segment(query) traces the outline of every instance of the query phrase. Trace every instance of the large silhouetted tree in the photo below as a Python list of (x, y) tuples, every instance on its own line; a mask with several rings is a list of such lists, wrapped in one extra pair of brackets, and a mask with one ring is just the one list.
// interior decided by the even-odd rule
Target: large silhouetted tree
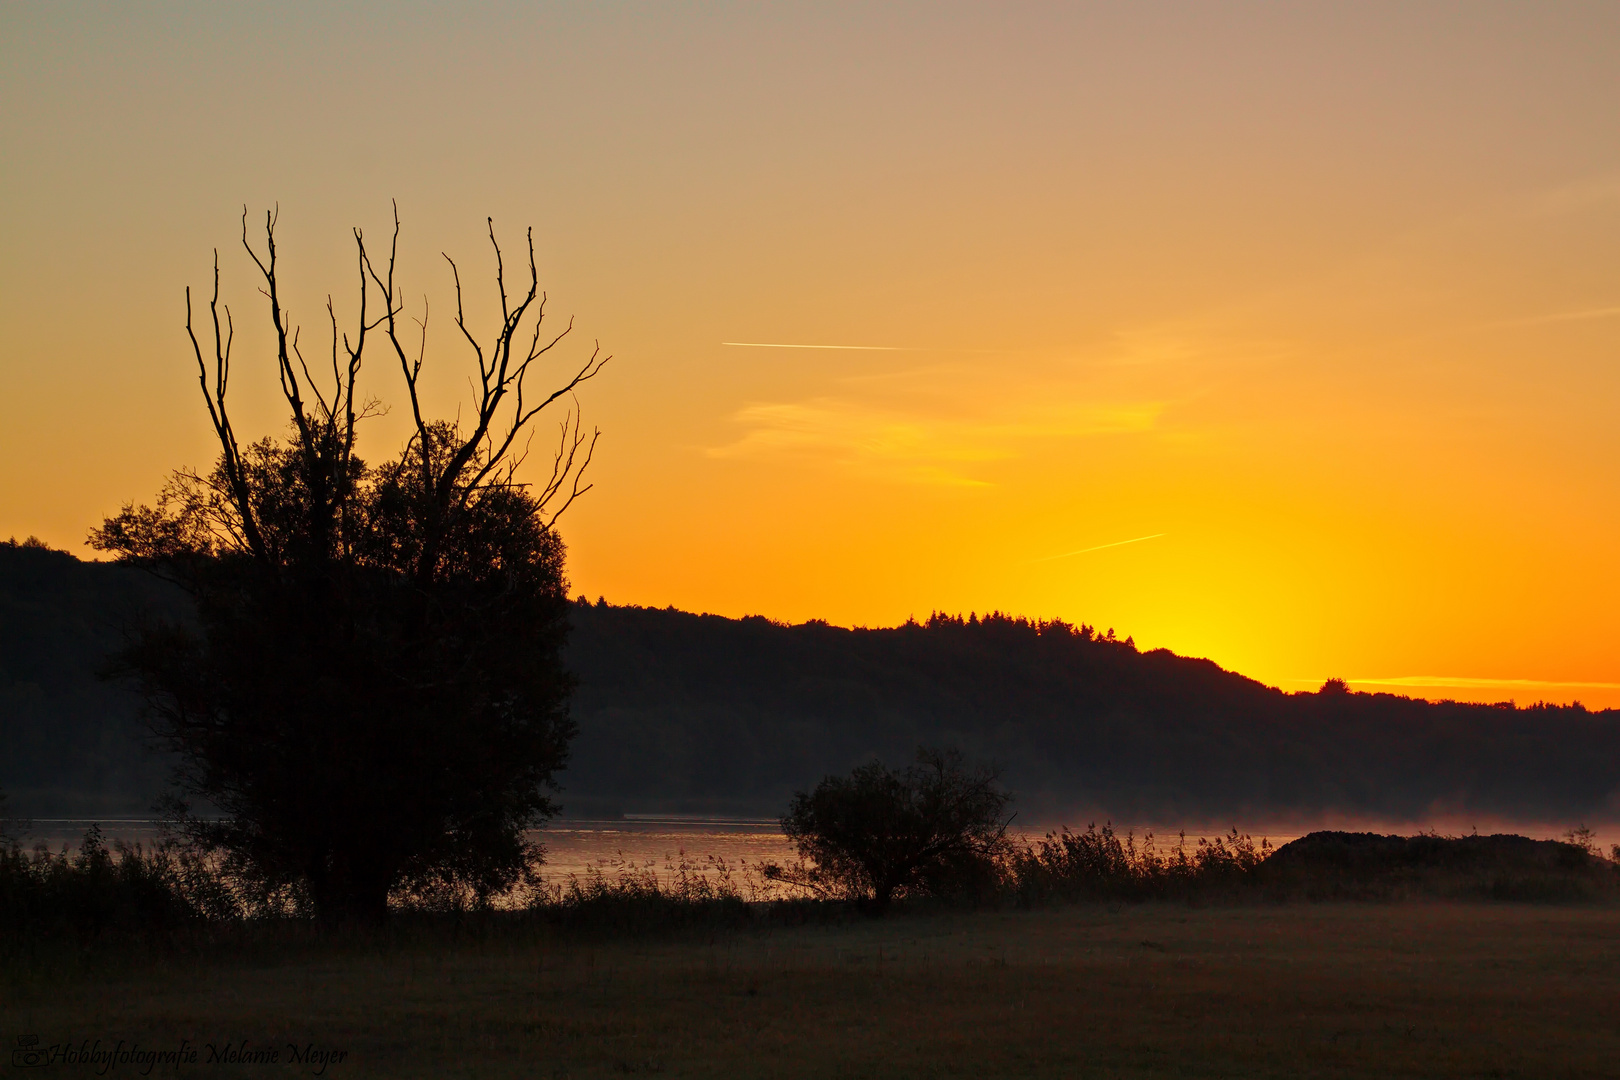
[[(556, 518), (580, 493), (597, 435), (583, 433), (571, 393), (607, 362), (596, 350), (536, 393), (544, 359), (569, 331), (546, 335), (531, 233), (526, 290), (509, 294), (502, 254), (491, 223), (500, 314), (491, 335), (481, 339), (469, 325), (455, 262), (456, 331), (477, 364), (471, 415), (458, 424), (429, 418), (420, 392), (427, 313), (408, 331), (402, 288), (395, 282), (398, 214), (385, 268), (374, 266), (361, 231), (355, 230), (359, 314), (352, 332), (341, 332), (331, 300), (329, 375), (305, 359), (278, 280), (275, 215), (267, 213), (263, 254), (251, 245), (244, 211), (242, 239), (262, 278), (275, 345), (274, 365), (291, 420), (286, 436), (242, 444), (226, 404), (235, 326), (220, 299), (217, 252), (209, 323), (200, 339), (187, 289), (187, 324), (204, 399), (221, 451), (211, 472), (175, 472), (154, 507), (129, 505), (92, 534), (92, 545), (176, 581), (194, 600), (196, 621), (151, 623), (136, 631), (122, 657), (122, 670), (140, 682), (155, 735), (180, 754), (175, 811), (187, 832), (252, 881), (306, 897), (323, 919), (381, 918), (393, 889), (446, 884), (485, 896), (512, 887), (537, 855), (524, 831), (555, 811), (548, 795), (574, 730), (566, 708), (572, 683), (559, 658), (567, 630), (563, 545), (554, 528)], [(372, 466), (357, 455), (358, 427), (379, 407), (358, 393), (362, 359), (380, 344), (404, 376), (414, 430), (400, 454)], [(562, 409), (559, 443), (543, 483), (518, 481), (533, 422), (554, 403)]]

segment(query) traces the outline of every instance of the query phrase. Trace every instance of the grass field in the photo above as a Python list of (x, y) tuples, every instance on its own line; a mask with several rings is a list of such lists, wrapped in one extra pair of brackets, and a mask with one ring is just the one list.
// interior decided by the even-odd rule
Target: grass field
[[(37, 1033), (41, 1045), (136, 1042), (144, 1049), (175, 1049), (185, 1040), (200, 1053), (179, 1075), (283, 1075), (316, 1069), (286, 1062), (288, 1044), (344, 1051), (325, 1076), (585, 1077), (633, 1074), (746, 1077), (1242, 1076), (1579, 1077), (1620, 1076), (1620, 908), (1416, 903), (1262, 907), (1086, 906), (1029, 912), (905, 914), (889, 919), (652, 939), (593, 940), (551, 929), (457, 943), (289, 947), (284, 955), (162, 962), (101, 972), (11, 974), (0, 1001), (5, 1040)], [(209, 1050), (244, 1041), (252, 1048), (279, 1049), (281, 1065), (208, 1065)], [(47, 1075), (96, 1075), (100, 1067), (57, 1064)], [(104, 1075), (139, 1075), (145, 1066), (125, 1061)]]

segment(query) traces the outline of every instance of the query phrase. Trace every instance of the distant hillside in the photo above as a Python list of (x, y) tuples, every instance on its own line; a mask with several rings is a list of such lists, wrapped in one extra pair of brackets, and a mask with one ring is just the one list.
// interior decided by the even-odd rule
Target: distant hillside
[[(1620, 815), (1620, 711), (1431, 704), (1382, 694), (1284, 694), (1212, 664), (1100, 638), (1088, 629), (991, 617), (867, 631), (579, 603), (568, 657), (581, 682), (573, 709), (580, 728), (562, 798), (570, 813), (659, 812), (778, 814), (794, 790), (874, 755), (901, 761), (920, 743), (953, 743), (1002, 765), (1026, 821), (1104, 815), (1131, 821), (1248, 821), (1332, 812), (1417, 821), (1438, 813), (1540, 820), (1611, 820)], [(183, 610), (176, 596), (139, 573), (58, 553), (0, 545), (0, 786), (13, 795), (14, 810), (40, 816), (140, 811), (157, 794), (165, 764), (139, 752), (140, 731), (131, 694), (96, 680), (94, 671), (139, 610)]]
[(692, 615), (685, 612), (575, 605), (571, 658), (582, 682), (575, 707), (582, 729), (568, 783), (575, 792), (617, 800), (625, 807), (767, 811), (783, 805), (792, 790), (875, 755), (899, 761), (921, 742), (954, 742), (975, 756), (1000, 762), (1027, 821), (1096, 814), (1131, 821), (1245, 821), (1336, 812), (1395, 820), (1422, 820), (1438, 812), (1534, 820), (1611, 819), (1620, 815), (1620, 711), (1427, 703), (1385, 694), (1285, 694), (1212, 664), (1097, 637), (1089, 628), (1032, 624), (997, 616), (866, 631)]
[(65, 552), (0, 543), (0, 789), (8, 794), (7, 812), (43, 816), (144, 814), (168, 773), (167, 762), (144, 752), (134, 697), (127, 691), (96, 678), (109, 653), (120, 645), (124, 629), (143, 614), (183, 614), (183, 598), (146, 575), (113, 565), (81, 562)]

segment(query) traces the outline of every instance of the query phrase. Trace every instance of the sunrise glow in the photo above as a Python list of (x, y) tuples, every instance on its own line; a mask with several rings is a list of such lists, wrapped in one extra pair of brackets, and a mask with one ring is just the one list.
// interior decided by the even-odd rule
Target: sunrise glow
[[(278, 203), (294, 317), (323, 356), (327, 298), (353, 318), (352, 226), (384, 238), (398, 199), (409, 314), (426, 320), (434, 408), (453, 414), (472, 363), (458, 340), (443, 249), (486, 281), (485, 215), (512, 242), (534, 225), (551, 320), (576, 319), (564, 364), (600, 343), (615, 358), (580, 403), (602, 435), (590, 494), (563, 518), (573, 591), (615, 603), (885, 626), (933, 612), (1003, 611), (1089, 623), (1299, 691), (1344, 676), (1355, 688), (1470, 700), (1620, 702), (1620, 153), (1613, 7), (1356, 5), (1321, 7), (1078, 8), (950, 8), (920, 27), (892, 13), (720, 6), (692, 16), (653, 8), (633, 22), (591, 7), (374, 18), (359, 9), (316, 32), (313, 8), (262, 18), (232, 7), (161, 16), (14, 7), (4, 16), (0, 279), (0, 536), (34, 534), (86, 557), (85, 532), (179, 463), (205, 467), (214, 453), (183, 330), (185, 286), (205, 286), (216, 246), (238, 326), (239, 425), (255, 438), (283, 424), (238, 218)], [(393, 360), (367, 357), (368, 391), (392, 408), (363, 433), (381, 459), (406, 438), (408, 408)], [(468, 292), (469, 319), (498, 320), (487, 292)]]

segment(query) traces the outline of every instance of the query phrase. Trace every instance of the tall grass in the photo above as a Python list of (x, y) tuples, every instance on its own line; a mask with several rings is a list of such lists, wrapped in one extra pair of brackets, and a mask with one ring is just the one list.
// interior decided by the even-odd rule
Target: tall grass
[(681, 851), (661, 862), (637, 863), (620, 859), (585, 869), (584, 873), (542, 883), (523, 898), (521, 909), (528, 918), (571, 927), (640, 931), (687, 927), (741, 926), (762, 920), (796, 922), (836, 916), (837, 905), (828, 904), (766, 876), (762, 865), (710, 856), (697, 861)]
[[(1268, 842), (1240, 832), (1161, 845), (1151, 833), (1141, 838), (1093, 823), (1082, 832), (1063, 829), (1035, 841), (1008, 844), (974, 868), (955, 867), (906, 900), (966, 907), (1035, 906), (1076, 902), (1391, 900), (1414, 896), (1556, 902), (1620, 899), (1620, 860), (1605, 858), (1590, 843), (1533, 841), (1520, 837), (1375, 837), (1364, 834), (1316, 834), (1277, 853)], [(107, 954), (121, 943), (172, 951), (234, 943), (280, 943), (328, 937), (296, 890), (268, 890), (209, 856), (173, 843), (109, 846), (94, 827), (75, 851), (0, 844), (0, 960)], [(444, 933), (565, 929), (626, 934), (708, 930), (772, 922), (839, 921), (855, 917), (851, 904), (806, 894), (767, 872), (767, 866), (712, 857), (696, 860), (681, 852), (658, 863), (612, 860), (562, 878), (544, 879), (538, 867), (521, 890), (496, 898), (443, 888), (399, 890), (390, 900), (394, 918), (384, 937), (435, 939)], [(347, 927), (344, 940), (372, 940), (379, 929)]]
[[(317, 926), (306, 897), (296, 889), (271, 889), (215, 857), (170, 841), (148, 846), (104, 841), (100, 828), (92, 827), (76, 850), (0, 843), (0, 960), (55, 963), (65, 955), (106, 955), (133, 945), (143, 950), (184, 951), (327, 936), (333, 928)], [(627, 933), (738, 926), (769, 918), (794, 922), (834, 916), (814, 909), (837, 907), (810, 901), (765, 878), (758, 867), (721, 858), (691, 859), (682, 851), (658, 864), (614, 860), (559, 879), (545, 880), (537, 870), (520, 889), (498, 898), (443, 885), (403, 887), (391, 895), (392, 927), (383, 937), (435, 938), (443, 933), (548, 927)], [(342, 940), (357, 942), (375, 940), (380, 927), (336, 927)]]
[(150, 848), (119, 842), (108, 848), (98, 827), (91, 828), (77, 852), (52, 852), (41, 844), (28, 851), (15, 842), (0, 846), (0, 953), (10, 956), (40, 945), (58, 944), (87, 948), (112, 940), (171, 933), (189, 925), (223, 915), (216, 879), (200, 858), (169, 845)]
[(1174, 847), (1161, 849), (1150, 832), (1139, 842), (1130, 831), (1122, 837), (1108, 823), (1099, 828), (1094, 823), (1078, 834), (1066, 828), (1013, 851), (1004, 870), (1008, 891), (1024, 904), (1058, 900), (1143, 900), (1228, 895), (1253, 884), (1258, 870), (1274, 850), (1265, 838), (1258, 843), (1235, 828), (1225, 836), (1198, 838), (1190, 847), (1183, 832)]

